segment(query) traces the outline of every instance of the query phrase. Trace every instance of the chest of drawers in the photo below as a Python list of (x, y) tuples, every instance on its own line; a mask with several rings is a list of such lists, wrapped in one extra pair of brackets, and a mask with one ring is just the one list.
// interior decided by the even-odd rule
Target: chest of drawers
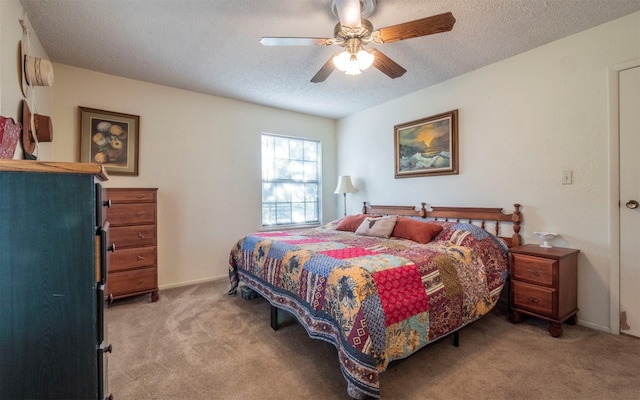
[(107, 295), (114, 299), (143, 294), (150, 293), (152, 302), (158, 301), (157, 256), (157, 188), (107, 188), (106, 197), (111, 203), (107, 210), (107, 214), (110, 225), (110, 242), (115, 248), (110, 257), (109, 264)]
[(557, 337), (562, 335), (562, 322), (576, 323), (577, 303), (577, 261), (579, 250), (563, 248), (543, 248), (537, 245), (524, 245), (509, 249), (512, 257), (511, 274), (511, 321), (515, 323), (521, 321), (523, 314), (532, 316), (546, 320), (550, 322), (549, 331), (552, 336)]

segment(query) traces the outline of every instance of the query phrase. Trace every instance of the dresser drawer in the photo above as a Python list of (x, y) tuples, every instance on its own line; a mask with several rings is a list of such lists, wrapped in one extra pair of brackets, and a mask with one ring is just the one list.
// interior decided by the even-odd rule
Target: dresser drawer
[(107, 216), (107, 209), (110, 204), (108, 200), (107, 195), (106, 188), (102, 187), (102, 185), (96, 182), (96, 222), (97, 226), (101, 227), (105, 225)]
[(156, 217), (156, 205), (153, 203), (127, 204), (121, 204), (113, 203), (107, 212), (107, 216), (109, 223), (113, 226), (146, 224), (151, 223), (155, 223)]
[(127, 248), (117, 249), (110, 257), (109, 272), (115, 272), (130, 269), (156, 265), (156, 247), (135, 247), (133, 248)]
[(142, 190), (138, 189), (134, 190), (118, 189), (108, 189), (108, 196), (112, 203), (138, 203), (143, 202), (156, 203), (156, 189), (148, 190)]
[(110, 273), (108, 280), (108, 292), (114, 296), (117, 296), (121, 294), (133, 294), (137, 292), (152, 290), (157, 288), (157, 272), (155, 267), (151, 268), (148, 268), (126, 271)]
[(156, 230), (155, 225), (143, 225), (139, 226), (124, 226), (118, 227), (112, 226), (110, 229), (110, 237), (111, 243), (115, 244), (116, 248), (114, 254), (122, 248), (133, 247), (152, 246), (156, 246)]
[(512, 279), (523, 280), (530, 282), (550, 286), (554, 285), (553, 276), (554, 266), (558, 263), (555, 260), (519, 254), (513, 254), (512, 273)]
[(533, 285), (527, 283), (516, 281), (512, 281), (513, 287), (513, 306), (535, 312), (554, 319), (554, 297), (556, 290), (551, 288)]

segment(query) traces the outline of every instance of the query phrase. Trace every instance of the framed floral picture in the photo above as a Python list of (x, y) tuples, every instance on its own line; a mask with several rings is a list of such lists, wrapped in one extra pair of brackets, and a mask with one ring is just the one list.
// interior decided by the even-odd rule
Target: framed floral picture
[(80, 115), (80, 162), (95, 163), (103, 165), (108, 173), (112, 175), (138, 175), (139, 118), (140, 116), (83, 107), (79, 107)]
[(458, 174), (458, 109), (448, 112), (394, 126), (395, 160), (395, 178), (415, 177), (420, 176)]

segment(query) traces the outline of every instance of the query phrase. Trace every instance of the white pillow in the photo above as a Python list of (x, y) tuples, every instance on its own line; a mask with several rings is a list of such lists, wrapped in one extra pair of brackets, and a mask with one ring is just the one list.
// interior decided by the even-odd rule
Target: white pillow
[(389, 238), (396, 224), (397, 220), (397, 216), (393, 215), (380, 218), (365, 218), (355, 232), (358, 235), (378, 237), (385, 238)]

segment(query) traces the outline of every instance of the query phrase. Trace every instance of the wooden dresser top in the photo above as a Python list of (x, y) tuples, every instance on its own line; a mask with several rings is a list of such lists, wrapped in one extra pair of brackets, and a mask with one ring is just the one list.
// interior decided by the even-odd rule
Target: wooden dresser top
[(76, 174), (90, 174), (95, 175), (104, 181), (109, 179), (107, 174), (103, 166), (98, 164), (83, 163), (63, 162), (34, 161), (30, 160), (0, 160), (0, 171), (17, 172), (57, 173)]

